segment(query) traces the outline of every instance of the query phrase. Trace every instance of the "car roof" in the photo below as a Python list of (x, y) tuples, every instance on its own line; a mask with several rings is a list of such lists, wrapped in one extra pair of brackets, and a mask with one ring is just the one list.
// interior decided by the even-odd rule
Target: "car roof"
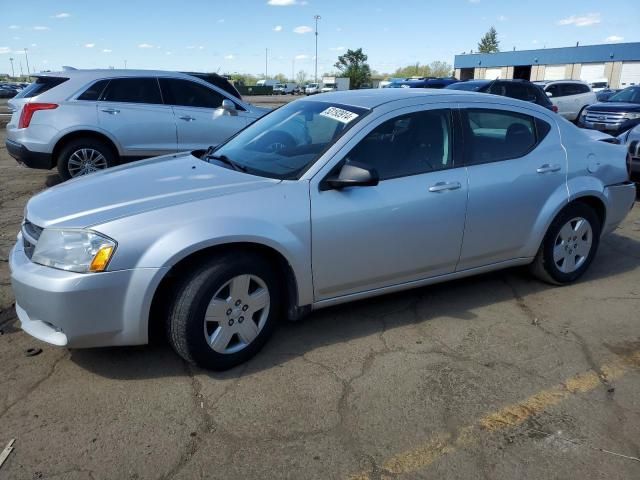
[(124, 69), (71, 69), (55, 72), (44, 72), (30, 75), (34, 77), (59, 77), (90, 80), (98, 78), (136, 77), (145, 76), (169, 76), (188, 79), (194, 79), (192, 75), (174, 71), (152, 70)]

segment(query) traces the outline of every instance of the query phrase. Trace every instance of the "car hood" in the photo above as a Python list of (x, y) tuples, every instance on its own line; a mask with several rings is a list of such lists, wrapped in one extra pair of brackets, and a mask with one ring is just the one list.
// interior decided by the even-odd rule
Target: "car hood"
[(618, 102), (601, 102), (594, 104), (587, 107), (587, 111), (612, 112), (640, 112), (640, 104), (636, 103)]
[(58, 185), (35, 196), (28, 203), (24, 215), (31, 222), (41, 227), (62, 227), (85, 228), (119, 218), (183, 203), (266, 188), (281, 183), (277, 180), (250, 175), (203, 161), (188, 152), (149, 159), (99, 172)]

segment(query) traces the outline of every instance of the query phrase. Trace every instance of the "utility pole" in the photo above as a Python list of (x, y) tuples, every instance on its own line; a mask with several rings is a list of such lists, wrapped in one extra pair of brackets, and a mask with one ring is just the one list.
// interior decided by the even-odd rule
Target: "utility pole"
[(315, 16), (314, 14), (315, 26), (315, 69), (314, 82), (318, 84), (318, 71), (317, 73), (318, 67), (318, 22), (321, 18), (321, 16), (316, 14)]
[(30, 70), (29, 63), (28, 59), (27, 48), (24, 48), (26, 64), (27, 68), (27, 75), (30, 76)]
[(16, 77), (15, 76), (14, 67), (14, 58), (9, 58), (11, 64), (12, 78)]
[(265, 48), (265, 80), (268, 79), (268, 48)]
[(21, 60), (19, 60), (20, 76), (21, 77), (23, 77), (23, 71), (22, 64)]

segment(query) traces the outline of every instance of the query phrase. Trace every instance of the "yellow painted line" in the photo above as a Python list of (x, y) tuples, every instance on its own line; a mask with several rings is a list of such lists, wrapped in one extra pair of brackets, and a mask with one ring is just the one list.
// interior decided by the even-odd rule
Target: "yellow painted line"
[[(619, 358), (601, 367), (600, 372), (590, 371), (573, 376), (560, 384), (534, 394), (520, 402), (508, 405), (495, 412), (483, 416), (476, 424), (460, 429), (455, 437), (448, 433), (437, 434), (427, 442), (413, 449), (394, 455), (382, 464), (383, 475), (389, 473), (397, 475), (415, 472), (428, 466), (443, 456), (453, 453), (459, 448), (475, 444), (479, 439), (479, 434), (485, 431), (493, 432), (510, 428), (520, 425), (530, 418), (550, 408), (575, 395), (592, 391), (602, 385), (602, 380), (611, 381), (622, 377), (630, 366), (640, 366), (640, 351)], [(361, 472), (350, 476), (348, 480), (370, 480), (370, 473)]]

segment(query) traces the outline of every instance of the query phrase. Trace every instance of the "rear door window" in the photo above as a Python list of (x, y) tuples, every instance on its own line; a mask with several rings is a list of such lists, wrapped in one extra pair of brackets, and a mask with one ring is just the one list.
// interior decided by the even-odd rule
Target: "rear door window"
[(67, 81), (69, 78), (57, 77), (38, 77), (37, 79), (22, 91), (18, 93), (15, 98), (31, 98), (41, 94)]
[(163, 104), (158, 83), (156, 78), (120, 78), (110, 80), (108, 85), (101, 95), (100, 100), (112, 102), (152, 104)]
[(528, 154), (537, 144), (536, 124), (535, 117), (510, 111), (487, 109), (468, 109), (464, 110), (466, 158), (466, 163), (472, 165), (518, 158)]
[(552, 94), (552, 98), (562, 97), (564, 94), (562, 88), (562, 84), (553, 84), (546, 87), (545, 91)]
[(221, 94), (203, 85), (186, 80), (181, 79), (161, 78), (160, 82), (165, 103), (172, 105), (179, 106), (204, 108), (215, 109), (220, 107), (225, 97)]

